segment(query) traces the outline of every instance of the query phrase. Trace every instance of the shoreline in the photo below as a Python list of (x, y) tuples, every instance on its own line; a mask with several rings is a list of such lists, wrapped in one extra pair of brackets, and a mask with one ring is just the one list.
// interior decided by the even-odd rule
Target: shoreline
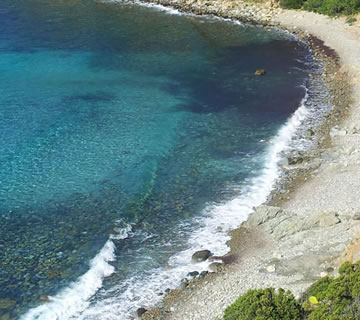
[[(313, 190), (325, 191), (330, 184), (320, 180), (330, 180), (335, 174), (334, 169), (348, 168), (349, 164), (344, 157), (355, 155), (351, 190), (358, 196), (360, 188), (360, 134), (360, 116), (358, 111), (360, 104), (360, 64), (353, 65), (349, 60), (356, 60), (356, 52), (360, 52), (360, 29), (348, 27), (344, 22), (304, 11), (292, 10), (284, 10), (270, 6), (272, 14), (270, 19), (259, 19), (265, 13), (261, 9), (258, 18), (248, 20), (228, 12), (224, 15), (226, 8), (217, 12), (190, 5), (205, 2), (200, 0), (187, 2), (185, 6), (181, 6), (182, 0), (166, 0), (148, 1), (144, 3), (156, 3), (199, 15), (212, 15), (227, 19), (233, 19), (248, 23), (274, 27), (294, 33), (306, 38), (309, 46), (315, 50), (315, 58), (320, 60), (325, 64), (324, 81), (329, 87), (334, 104), (334, 108), (316, 130), (316, 134), (321, 141), (316, 149), (301, 155), (302, 159), (300, 165), (290, 166), (290, 178), (285, 182), (286, 196), (276, 191), (271, 195), (271, 199), (257, 210), (238, 228), (232, 231), (229, 243), (231, 251), (223, 257), (224, 262), (232, 262), (228, 265), (219, 267), (218, 272), (209, 274), (206, 277), (189, 282), (185, 290), (177, 289), (171, 291), (164, 299), (163, 305), (152, 309), (143, 315), (141, 319), (220, 319), (224, 309), (234, 301), (237, 297), (251, 288), (274, 286), (290, 289), (298, 296), (316, 279), (327, 274), (336, 274), (336, 269), (342, 261), (360, 257), (350, 248), (358, 246), (357, 239), (360, 235), (360, 222), (356, 215), (360, 210), (360, 204), (351, 205), (324, 192), (319, 199)], [(339, 49), (343, 43), (336, 40), (344, 29), (356, 30), (359, 37), (349, 44), (354, 52), (345, 58), (346, 50)], [(328, 205), (325, 209), (313, 205), (317, 202), (323, 203), (325, 197), (329, 197)], [(346, 195), (348, 178), (339, 189)], [(335, 36), (328, 30), (328, 24), (333, 24)], [(355, 139), (346, 139), (350, 133), (356, 135)], [(351, 88), (351, 101), (349, 100), (348, 83)], [(357, 142), (355, 147), (345, 140)], [(332, 185), (332, 192), (339, 190), (336, 186)], [(248, 270), (258, 270), (253, 274), (249, 274)], [(358, 121), (351, 121), (355, 114)], [(343, 211), (335, 213), (343, 205)], [(342, 124), (338, 129), (334, 129), (337, 124)], [(346, 105), (351, 105), (347, 111)]]

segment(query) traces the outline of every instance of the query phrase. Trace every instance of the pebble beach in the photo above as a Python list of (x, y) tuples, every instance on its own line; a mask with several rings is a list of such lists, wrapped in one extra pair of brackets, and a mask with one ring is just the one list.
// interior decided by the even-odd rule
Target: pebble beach
[(280, 193), (276, 189), (267, 203), (256, 208), (248, 220), (239, 228), (232, 231), (230, 243), (231, 252), (222, 258), (223, 262), (214, 273), (189, 282), (185, 288), (173, 290), (165, 298), (162, 305), (143, 314), (142, 319), (221, 319), (225, 308), (249, 289), (269, 287), (290, 289), (297, 297), (315, 280), (326, 275), (336, 275), (338, 266), (345, 261), (356, 262), (360, 257), (360, 153), (360, 49), (360, 24), (348, 25), (343, 17), (336, 19), (313, 13), (296, 10), (282, 10), (271, 2), (264, 4), (249, 5), (241, 1), (156, 1), (160, 4), (196, 14), (209, 14), (288, 30), (307, 40), (314, 51), (314, 58), (323, 62), (324, 70), (322, 76), (331, 93), (333, 109), (323, 122), (311, 133), (319, 142), (316, 149), (297, 157), (296, 161), (291, 161), (283, 168), (287, 173), (280, 184), (286, 190)]

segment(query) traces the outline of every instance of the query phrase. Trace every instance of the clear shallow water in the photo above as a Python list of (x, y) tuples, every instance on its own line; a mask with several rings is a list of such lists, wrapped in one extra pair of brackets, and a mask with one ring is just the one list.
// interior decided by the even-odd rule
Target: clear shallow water
[[(9, 314), (12, 319), (86, 319), (128, 319), (138, 307), (154, 304), (167, 287), (173, 287), (190, 271), (206, 268), (205, 264), (193, 265), (189, 262), (192, 251), (202, 247), (210, 248), (216, 254), (225, 253), (226, 232), (216, 232), (218, 225), (225, 230), (244, 219), (253, 205), (264, 200), (276, 177), (279, 153), (289, 145), (292, 136), (308, 113), (304, 106), (279, 135), (279, 130), (298, 108), (303, 97), (309, 58), (307, 49), (286, 34), (213, 20), (167, 14), (148, 8), (91, 1), (2, 0), (0, 6), (0, 298), (15, 300), (16, 304), (0, 311), (0, 315)], [(254, 77), (256, 68), (266, 68), (266, 77)], [(54, 296), (51, 303), (39, 303), (40, 296)]]

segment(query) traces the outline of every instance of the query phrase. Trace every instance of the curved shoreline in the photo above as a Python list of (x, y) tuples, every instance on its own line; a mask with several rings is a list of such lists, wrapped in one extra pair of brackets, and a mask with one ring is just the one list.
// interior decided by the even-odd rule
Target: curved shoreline
[[(158, 0), (149, 2), (174, 7), (183, 11), (198, 14), (207, 14), (265, 25), (274, 26), (297, 33), (314, 36), (312, 44), (318, 48), (316, 55), (321, 59), (328, 57), (333, 60), (337, 54), (340, 62), (337, 67), (330, 63), (325, 75), (337, 108), (319, 128), (319, 134), (323, 141), (316, 153), (309, 159), (303, 161), (308, 163), (304, 171), (300, 164), (299, 174), (295, 174), (287, 187), (288, 191), (285, 196), (275, 194), (270, 206), (260, 206), (241, 227), (232, 231), (230, 261), (235, 255), (238, 261), (228, 266), (225, 272), (217, 273), (192, 282), (185, 290), (174, 290), (164, 300), (164, 306), (145, 313), (142, 319), (220, 319), (224, 309), (243, 293), (252, 288), (273, 286), (290, 289), (297, 295), (301, 294), (315, 279), (326, 274), (336, 274), (336, 268), (342, 260), (354, 261), (360, 254), (353, 249), (359, 245), (360, 227), (360, 204), (356, 200), (360, 198), (360, 57), (355, 53), (360, 51), (360, 26), (351, 27), (345, 24), (343, 19), (337, 20), (309, 12), (290, 10), (282, 10), (271, 6), (271, 19), (262, 19), (264, 11), (259, 10), (260, 14), (253, 19), (244, 19), (234, 7), (228, 12), (226, 3), (234, 3), (234, 1), (221, 2), (226, 6), (217, 12), (210, 10), (203, 11), (198, 7), (204, 5), (205, 1)], [(351, 100), (347, 92), (348, 79), (350, 78)], [(340, 129), (330, 129), (336, 124), (341, 124)]]

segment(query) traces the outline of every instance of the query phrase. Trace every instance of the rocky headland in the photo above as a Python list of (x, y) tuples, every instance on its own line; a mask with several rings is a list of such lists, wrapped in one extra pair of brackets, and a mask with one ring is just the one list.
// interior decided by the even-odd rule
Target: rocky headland
[(272, 1), (250, 4), (244, 1), (220, 0), (213, 1), (197, 0), (158, 0), (153, 2), (201, 15), (208, 14), (286, 29), (297, 34), (314, 49), (314, 58), (322, 61), (325, 70), (321, 76), (331, 92), (331, 98), (334, 108), (321, 125), (307, 133), (318, 141), (316, 149), (289, 157), (283, 169), (287, 173), (266, 204), (259, 206), (241, 227), (232, 231), (231, 252), (224, 257), (215, 257), (222, 262), (213, 264), (214, 273), (200, 276), (196, 274), (194, 280), (185, 283), (181, 288), (172, 291), (165, 297), (163, 305), (142, 314), (142, 319), (180, 319), (184, 320), (207, 319), (221, 319), (225, 308), (239, 296), (251, 288), (270, 287), (290, 289), (298, 297), (315, 280), (326, 275), (336, 275), (338, 266), (345, 261), (355, 262), (360, 259), (360, 57), (360, 24), (351, 26), (345, 23), (345, 19), (336, 19), (304, 11), (282, 10)]

